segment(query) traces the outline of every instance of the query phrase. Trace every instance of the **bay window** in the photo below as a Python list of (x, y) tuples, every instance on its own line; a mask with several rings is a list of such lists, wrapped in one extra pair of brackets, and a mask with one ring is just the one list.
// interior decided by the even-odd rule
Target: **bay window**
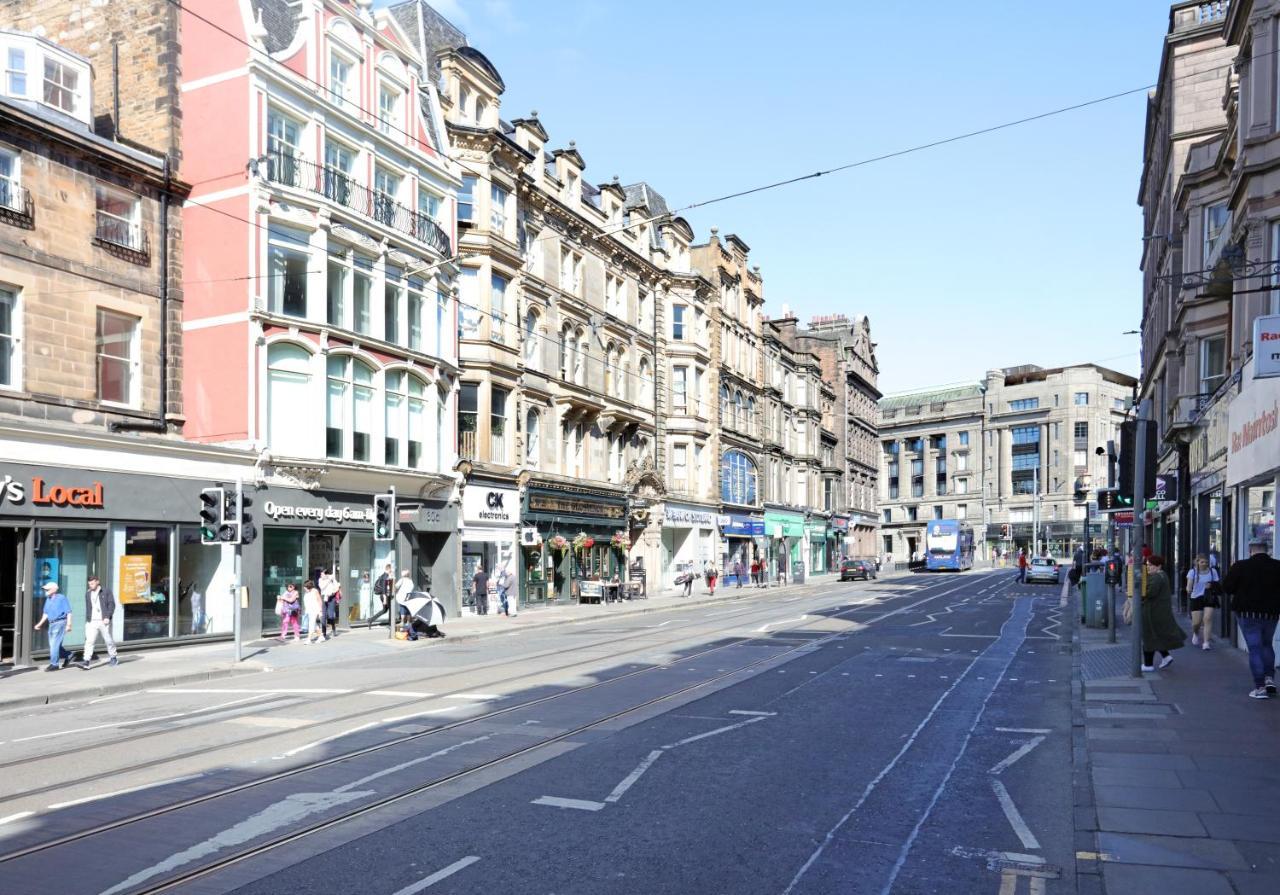
[(507, 216), (506, 206), (508, 198), (508, 194), (506, 190), (496, 185), (492, 185), (490, 192), (490, 229), (494, 232), (505, 235)]
[(476, 339), (480, 337), (481, 323), (481, 313), (479, 303), (479, 271), (474, 268), (462, 268), (458, 282), (459, 288), (459, 339)]
[(492, 463), (507, 464), (507, 441), (506, 437), (507, 425), (506, 417), (509, 391), (501, 388), (493, 387), (490, 393), (490, 453), (489, 458)]
[(474, 175), (464, 175), (457, 196), (457, 219), (459, 223), (474, 223), (474, 197), (477, 179)]
[(490, 337), (493, 341), (501, 343), (505, 341), (505, 315), (506, 297), (509, 281), (504, 277), (494, 274), (491, 275), (489, 312), (490, 324)]

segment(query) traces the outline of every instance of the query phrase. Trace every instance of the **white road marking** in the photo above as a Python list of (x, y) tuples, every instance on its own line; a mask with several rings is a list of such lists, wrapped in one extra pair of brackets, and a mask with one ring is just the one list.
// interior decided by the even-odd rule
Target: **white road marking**
[(468, 856), (432, 874), (418, 882), (397, 891), (394, 895), (413, 895), (456, 873), (481, 859), (477, 856)]
[(434, 752), (375, 772), (343, 785), (332, 791), (336, 793), (347, 793), (359, 787), (391, 774), (397, 773), (405, 769), (429, 760), (446, 755), (461, 748), (491, 739), (493, 735), (488, 734), (457, 743)]
[(748, 710), (729, 710), (728, 714), (734, 715), (757, 716), (776, 716), (775, 712), (756, 711)]
[(803, 615), (796, 619), (789, 619), (768, 623), (755, 630), (755, 633), (760, 633), (767, 632), (769, 628), (778, 625), (786, 624), (790, 622), (803, 621), (807, 619), (808, 615)]
[(36, 812), (32, 811), (23, 811), (0, 818), (0, 825), (2, 825), (32, 816)]
[(1034, 728), (1023, 728), (1001, 727), (997, 727), (993, 729), (998, 732), (1033, 734), (1048, 734), (1052, 732), (1052, 729)]
[(160, 689), (151, 689), (144, 691), (153, 694), (252, 694), (266, 695), (287, 694), (348, 694), (356, 691), (345, 688), (296, 688), (226, 689), (204, 688), (162, 688)]
[(135, 693), (131, 691), (98, 698), (90, 701), (87, 704), (91, 705), (99, 703), (118, 699), (129, 696), (135, 695)]
[(956, 846), (950, 850), (954, 856), (965, 858), (977, 858), (992, 861), (1006, 861), (1027, 864), (1043, 864), (1045, 859), (1037, 855), (980, 849), (974, 849), (961, 846)]
[(663, 754), (663, 750), (653, 750), (624, 780), (620, 782), (604, 800), (609, 803), (617, 803), (625, 793), (656, 760)]
[(422, 699), (434, 696), (435, 694), (427, 692), (406, 691), (392, 690), (374, 690), (367, 693), (373, 695), (391, 697), (401, 697)]
[(30, 736), (12, 740), (12, 744), (54, 737), (65, 736), (105, 729), (109, 729), (148, 723), (185, 717), (197, 714), (208, 713), (227, 707), (252, 701), (261, 698), (261, 694), (244, 699), (241, 699), (189, 711), (145, 718), (96, 725), (65, 731)]
[(1028, 849), (1037, 850), (1041, 848), (1040, 844), (1022, 817), (1007, 790), (1000, 781), (992, 779), (991, 784), (996, 796), (1006, 817), (1024, 847)]
[(668, 621), (659, 624), (653, 625), (644, 626), (645, 629), (652, 629), (659, 628), (663, 627), (672, 623), (672, 619)]
[(459, 694), (451, 694), (443, 697), (447, 699), (478, 701), (484, 701), (497, 700), (503, 697), (497, 694), (471, 693), (461, 693)]
[(606, 803), (548, 796), (543, 796), (531, 802), (535, 804), (544, 805), (555, 807), (591, 811), (599, 811), (605, 807)]
[(453, 707), (444, 707), (402, 715), (388, 717), (381, 719), (381, 723), (395, 723), (403, 721), (431, 715), (454, 711)]
[(765, 716), (756, 716), (744, 721), (685, 738), (674, 743), (663, 746), (663, 749), (670, 749), (689, 744), (710, 737), (744, 727), (750, 724), (765, 720)]
[(84, 804), (117, 796), (129, 794), (154, 788), (171, 786), (203, 777), (204, 773), (198, 773), (163, 781), (94, 795), (49, 805), (47, 810), (54, 810)]
[(381, 722), (369, 722), (308, 743), (272, 757), (276, 760), (281, 760), (311, 749), (332, 741), (375, 726)]

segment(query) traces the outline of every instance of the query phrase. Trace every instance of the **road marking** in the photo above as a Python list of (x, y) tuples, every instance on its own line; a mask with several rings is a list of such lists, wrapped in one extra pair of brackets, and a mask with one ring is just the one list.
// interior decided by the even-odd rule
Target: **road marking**
[(968, 858), (978, 858), (990, 861), (1003, 861), (1034, 865), (1044, 865), (1044, 858), (1037, 855), (980, 849), (974, 849), (961, 846), (952, 848), (950, 853), (957, 857)]
[(172, 779), (94, 795), (72, 800), (56, 803), (49, 805), (47, 810), (54, 810), (84, 804), (117, 796), (129, 794), (154, 788), (170, 786), (204, 777), (202, 772)]
[(381, 723), (394, 723), (426, 716), (444, 713), (455, 710), (451, 707), (444, 707), (402, 715), (389, 717), (381, 719)]
[(663, 750), (653, 750), (624, 780), (620, 782), (604, 800), (609, 803), (617, 803), (625, 793), (656, 760), (663, 754)]
[(96, 725), (65, 731), (30, 736), (12, 740), (12, 744), (54, 737), (65, 736), (95, 731), (175, 719), (203, 713), (208, 713), (231, 706), (246, 703), (261, 698), (260, 694), (244, 699), (234, 700), (208, 707), (178, 713)]
[(662, 749), (671, 749), (744, 727), (750, 724), (765, 720), (765, 716), (756, 716), (741, 722), (685, 738), (674, 743), (663, 746)]
[(547, 796), (543, 796), (531, 802), (534, 804), (545, 805), (553, 807), (591, 811), (598, 811), (606, 807), (605, 803), (592, 801)]
[(496, 694), (472, 693), (448, 694), (444, 698), (448, 699), (478, 701), (488, 701), (501, 699), (503, 696)]
[(481, 859), (477, 856), (468, 856), (426, 877), (420, 881), (397, 891), (394, 895), (412, 895), (429, 887), (464, 869)]
[(1023, 728), (1001, 727), (994, 727), (995, 732), (1015, 733), (1034, 734), (1048, 734), (1052, 732), (1052, 729), (1034, 728)]
[(755, 633), (760, 633), (767, 632), (769, 628), (775, 625), (780, 625), (797, 621), (803, 621), (807, 619), (808, 615), (803, 615), (796, 619), (787, 619), (775, 622), (768, 623), (755, 630)]
[(385, 768), (343, 785), (333, 790), (335, 794), (347, 793), (361, 786), (391, 774), (397, 773), (405, 769), (432, 759), (441, 757), (464, 747), (491, 739), (493, 735), (488, 734), (457, 743), (436, 751), (427, 755), (418, 757), (391, 767)]
[(1004, 785), (998, 780), (992, 779), (991, 784), (996, 796), (1006, 817), (1025, 848), (1035, 850), (1039, 850), (1041, 846), (1021, 815)]
[(117, 694), (98, 698), (99, 699), (90, 700), (87, 704), (91, 705), (107, 701), (118, 699), (136, 694), (133, 692), (125, 692)]
[(1116, 860), (1113, 854), (1102, 852), (1076, 851), (1076, 858), (1082, 860), (1095, 860), (1104, 862)]
[(728, 714), (734, 715), (757, 716), (764, 716), (768, 717), (775, 716), (775, 712), (756, 711), (748, 710), (729, 710)]
[(406, 691), (392, 690), (375, 690), (368, 691), (369, 695), (392, 697), (401, 697), (421, 699), (433, 697), (435, 694), (427, 692)]
[(0, 818), (0, 825), (2, 825), (32, 816), (36, 812), (32, 811), (23, 811)]
[(369, 722), (308, 743), (274, 756), (272, 760), (280, 760), (317, 747), (326, 743), (375, 726), (381, 722)]
[(673, 620), (670, 620), (656, 625), (652, 625), (644, 626), (645, 629), (651, 629), (660, 628), (665, 626), (671, 624)]
[(144, 692), (155, 694), (254, 694), (265, 695), (288, 694), (348, 694), (356, 691), (345, 688), (279, 688), (243, 689), (230, 688), (226, 689), (204, 688), (162, 688), (160, 689), (149, 689)]

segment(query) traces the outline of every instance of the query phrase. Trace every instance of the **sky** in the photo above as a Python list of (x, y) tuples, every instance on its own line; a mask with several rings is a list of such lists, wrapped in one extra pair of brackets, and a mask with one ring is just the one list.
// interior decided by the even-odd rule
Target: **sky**
[[(760, 185), (859, 161), (1155, 83), (1170, 6), (1168, 0), (1134, 0), (1072, 7), (1026, 0), (990, 0), (981, 4), (846, 2), (753, 3), (679, 0), (436, 0), (435, 5), (495, 64), (507, 85), (500, 112), (508, 120), (536, 111), (555, 148), (575, 140), (592, 182), (647, 180), (674, 209)], [(746, 241), (763, 275), (767, 313), (780, 317), (785, 303), (802, 323), (821, 313), (866, 314), (870, 320), (885, 394), (979, 379), (987, 369), (1031, 363), (1047, 366), (1091, 362), (1137, 374), (1140, 319), (1141, 216), (1137, 196), (1141, 167), (1146, 90), (1046, 119), (682, 213), (703, 243), (713, 225)]]

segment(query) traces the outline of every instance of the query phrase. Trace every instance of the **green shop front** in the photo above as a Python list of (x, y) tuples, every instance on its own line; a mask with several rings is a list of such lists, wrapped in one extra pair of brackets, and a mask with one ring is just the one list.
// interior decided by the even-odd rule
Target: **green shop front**
[(831, 533), (827, 519), (811, 520), (806, 523), (806, 529), (809, 554), (809, 563), (808, 567), (810, 574), (824, 574), (830, 571), (828, 545), (831, 540)]
[(765, 531), (768, 544), (767, 553), (772, 581), (777, 581), (781, 576), (793, 583), (803, 583), (806, 574), (805, 539), (805, 519), (802, 513), (779, 510), (765, 510)]
[(522, 503), (521, 556), (522, 599), (529, 604), (576, 601), (582, 597), (582, 582), (626, 582), (627, 504), (624, 494), (615, 491), (578, 486), (570, 483), (532, 483), (526, 487)]

